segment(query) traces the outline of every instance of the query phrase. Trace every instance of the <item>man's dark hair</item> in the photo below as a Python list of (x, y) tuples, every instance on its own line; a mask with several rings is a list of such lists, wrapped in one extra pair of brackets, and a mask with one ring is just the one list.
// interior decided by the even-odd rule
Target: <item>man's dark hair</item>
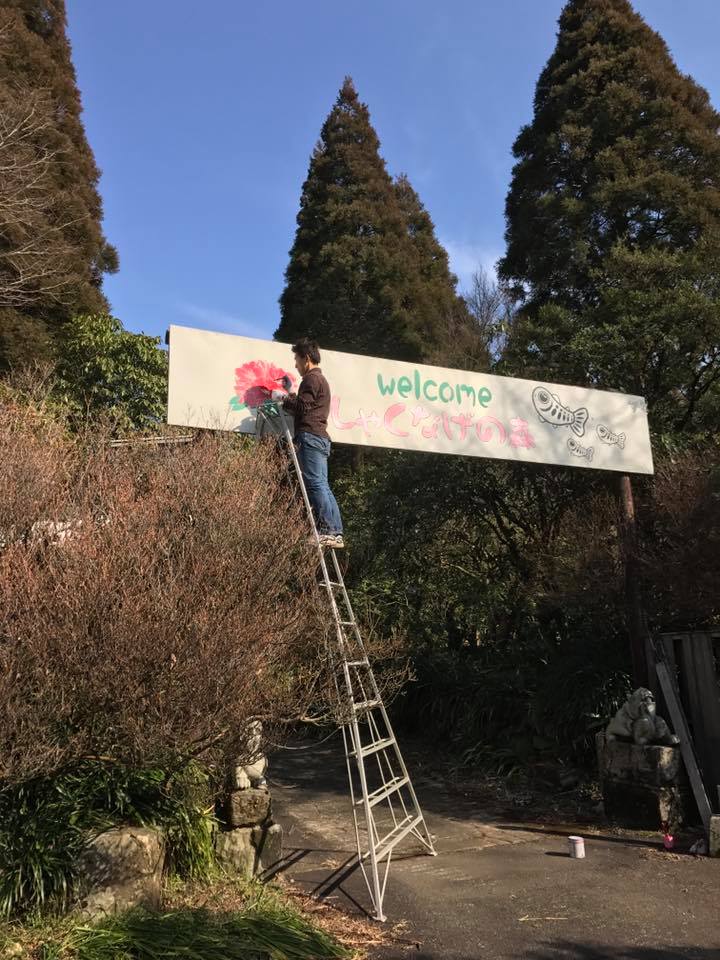
[(315, 364), (320, 364), (320, 350), (317, 342), (305, 337), (292, 346), (293, 353), (301, 357), (309, 360)]

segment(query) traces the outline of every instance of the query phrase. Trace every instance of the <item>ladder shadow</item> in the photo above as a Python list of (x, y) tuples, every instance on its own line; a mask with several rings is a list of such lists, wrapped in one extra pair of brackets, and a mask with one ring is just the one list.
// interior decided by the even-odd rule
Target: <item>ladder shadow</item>
[(342, 864), (334, 870), (324, 879), (319, 882), (311, 891), (310, 895), (322, 901), (338, 890), (351, 902), (356, 909), (371, 920), (373, 915), (342, 885), (348, 880), (359, 870), (360, 862), (357, 854), (353, 854)]
[(270, 866), (259, 875), (259, 879), (263, 882), (267, 882), (290, 868), (304, 859), (314, 851), (310, 848), (298, 848), (290, 851)]
[[(360, 865), (357, 853), (352, 853), (346, 860), (321, 879), (308, 888), (307, 895), (319, 901), (324, 901), (338, 890), (358, 912), (371, 919), (372, 915), (342, 884), (351, 879), (358, 871)], [(321, 848), (315, 847), (294, 848), (261, 873), (259, 878), (264, 882), (268, 882), (280, 874), (284, 873), (310, 856), (322, 852)], [(328, 848), (325, 852), (338, 852)]]

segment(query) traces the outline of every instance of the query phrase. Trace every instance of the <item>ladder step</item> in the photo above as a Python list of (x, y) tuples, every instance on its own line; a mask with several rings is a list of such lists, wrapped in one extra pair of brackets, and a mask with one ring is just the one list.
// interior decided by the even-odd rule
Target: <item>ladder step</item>
[(329, 588), (339, 588), (343, 586), (343, 584), (337, 582), (329, 581), (323, 581), (324, 585)]
[[(404, 776), (395, 778), (368, 795), (369, 806), (372, 807), (381, 802), (400, 790), (404, 786), (409, 783), (409, 776)], [(360, 800), (356, 801), (356, 805), (361, 805), (365, 802), (363, 797)]]
[(356, 624), (356, 620), (342, 621), (343, 620), (339, 621), (339, 622), (341, 626), (355, 626)]
[(379, 699), (375, 699), (377, 700), (364, 701), (353, 703), (353, 708), (356, 713), (374, 708), (382, 704)]
[(413, 830), (424, 821), (421, 815), (413, 816), (409, 814), (406, 819), (402, 821), (381, 840), (377, 845), (375, 851), (376, 859), (380, 860), (387, 854), (403, 839)]
[[(389, 737), (365, 746), (361, 746), (360, 751), (360, 756), (364, 758), (372, 755), (396, 744), (394, 737)], [(355, 751), (353, 750), (348, 755), (355, 757)]]
[(346, 662), (349, 667), (360, 667), (358, 666), (370, 667), (369, 660), (367, 658), (359, 660), (347, 661)]

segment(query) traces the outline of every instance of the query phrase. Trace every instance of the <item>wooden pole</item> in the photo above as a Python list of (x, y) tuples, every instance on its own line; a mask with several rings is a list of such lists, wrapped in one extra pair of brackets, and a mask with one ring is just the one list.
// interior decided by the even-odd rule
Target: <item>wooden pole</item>
[(635, 508), (631, 479), (629, 475), (621, 475), (620, 480), (621, 534), (621, 542), (624, 570), (626, 616), (632, 660), (633, 678), (635, 686), (649, 686), (655, 679), (650, 677), (647, 651), (648, 632), (643, 604), (638, 559), (638, 538)]

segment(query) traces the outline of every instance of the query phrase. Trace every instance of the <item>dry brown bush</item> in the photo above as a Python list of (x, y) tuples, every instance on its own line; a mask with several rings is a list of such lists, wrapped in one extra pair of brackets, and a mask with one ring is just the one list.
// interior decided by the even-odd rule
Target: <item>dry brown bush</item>
[(243, 753), (248, 721), (260, 718), (268, 731), (322, 703), (328, 679), (323, 675), (325, 623), (304, 516), (283, 480), (283, 470), (273, 446), (205, 434), (186, 446), (110, 448), (100, 430), (91, 437), (73, 438), (38, 405), (21, 403), (8, 394), (0, 398), (0, 777), (8, 783), (51, 772), (85, 757), (103, 756), (138, 765), (175, 763), (192, 753), (212, 757)]

